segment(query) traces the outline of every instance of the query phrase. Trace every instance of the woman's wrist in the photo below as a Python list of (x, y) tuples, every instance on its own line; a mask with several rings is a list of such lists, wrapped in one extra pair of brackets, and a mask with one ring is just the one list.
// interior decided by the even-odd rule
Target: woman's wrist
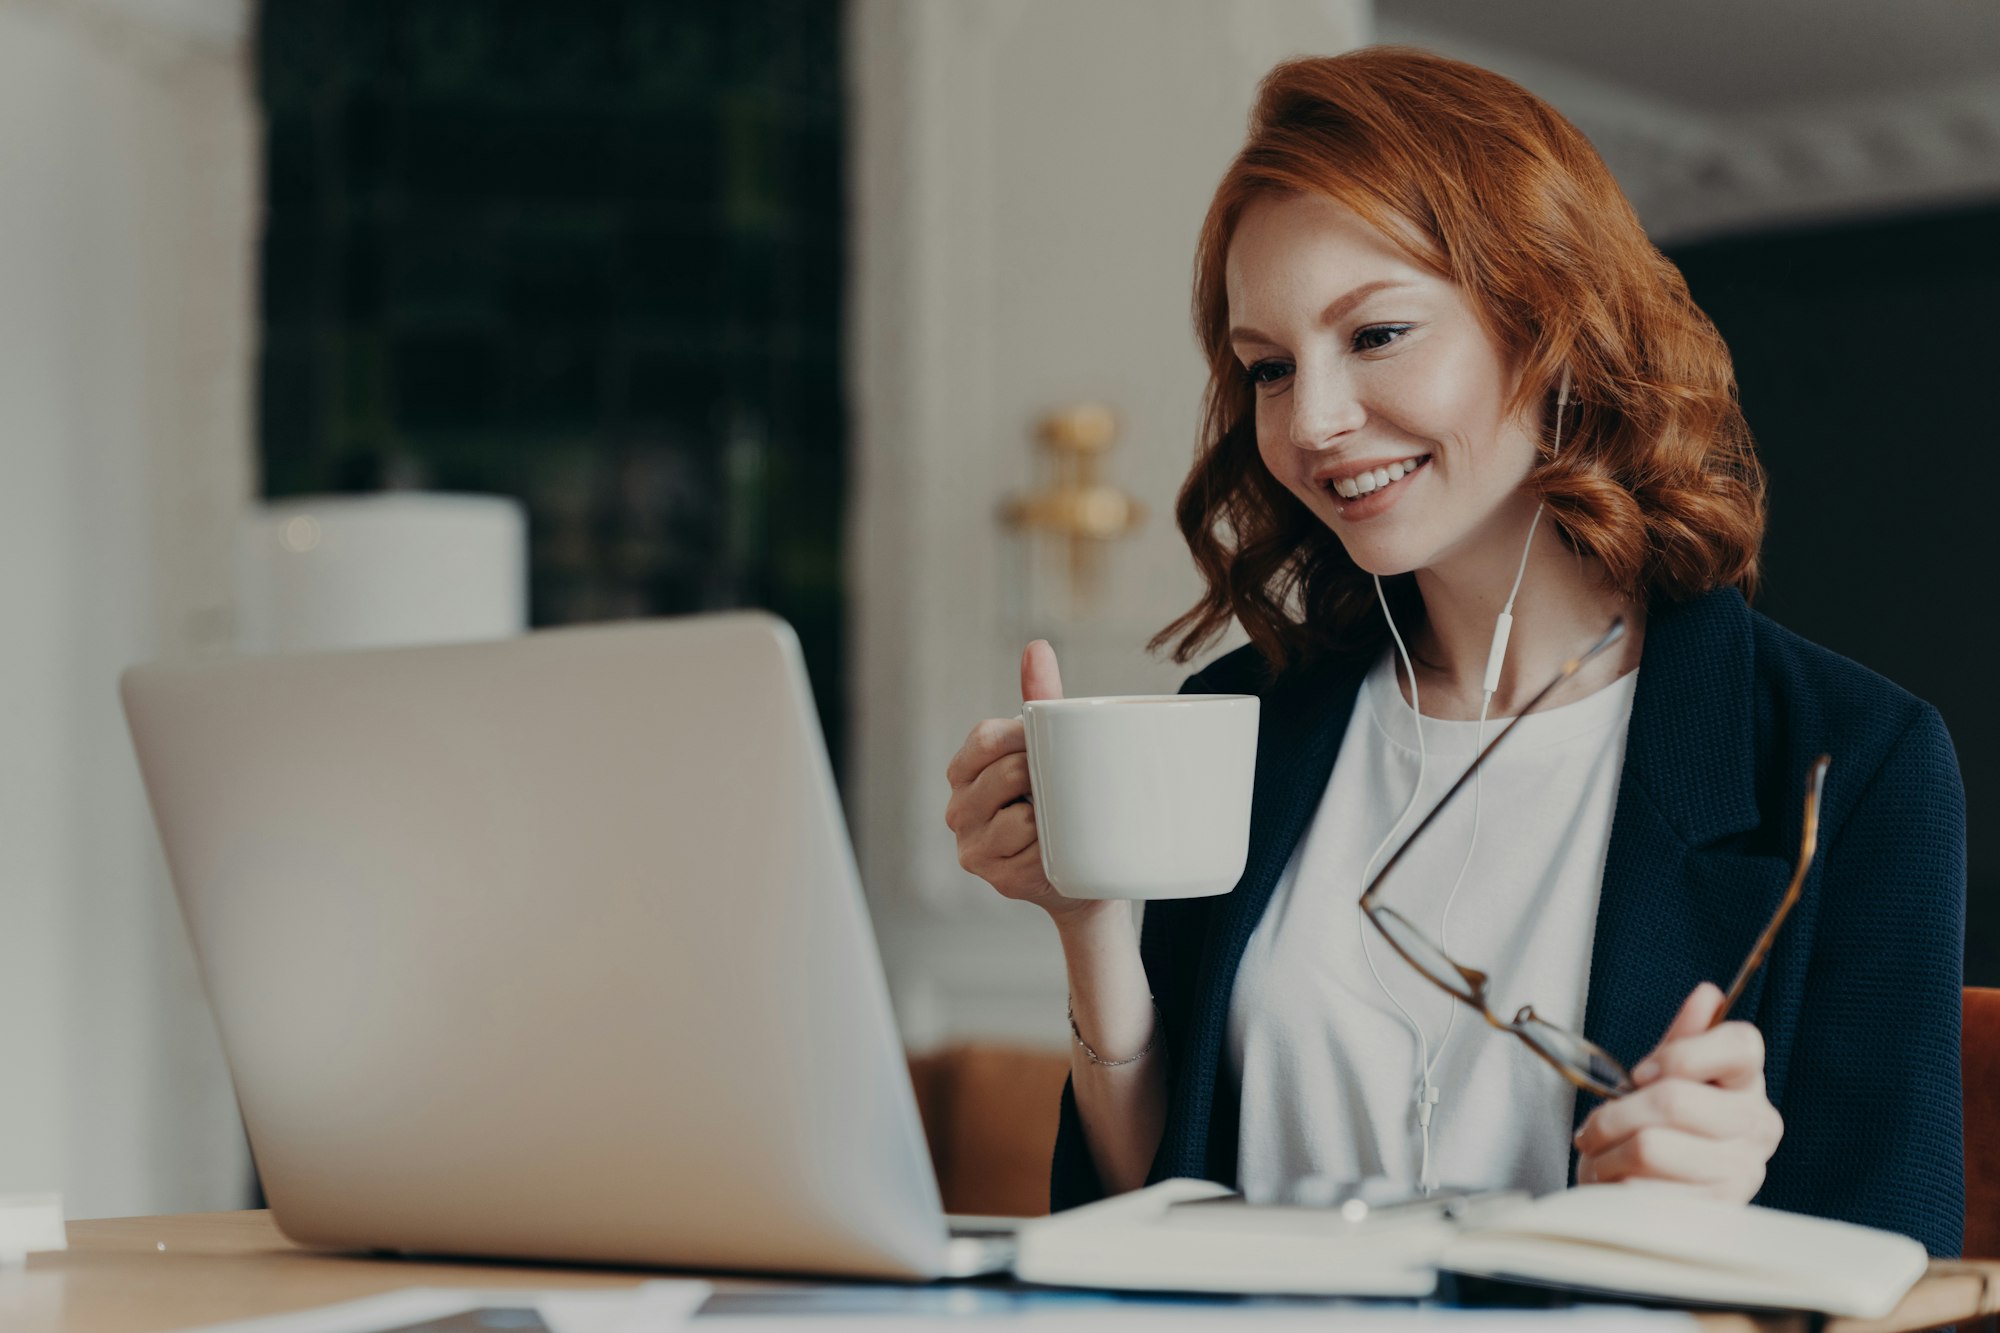
[(1056, 928), (1066, 953), (1074, 956), (1079, 946), (1088, 951), (1101, 949), (1109, 942), (1134, 939), (1132, 906), (1129, 901), (1112, 899), (1096, 900), (1064, 899), (1061, 906), (1044, 907)]
[(1132, 905), (1123, 899), (1057, 899), (1052, 903), (1044, 903), (1041, 908), (1056, 925), (1056, 935), (1063, 936), (1065, 946), (1071, 934), (1092, 939), (1115, 927), (1129, 934), (1132, 929)]
[(1139, 951), (1131, 904), (1121, 899), (1089, 903), (1090, 910), (1070, 913), (1056, 921), (1064, 952), (1071, 999), (1069, 1020), (1073, 1035), (1093, 1066), (1117, 1066), (1128, 1062), (1123, 1058), (1147, 1045), (1155, 1024), (1155, 1011)]

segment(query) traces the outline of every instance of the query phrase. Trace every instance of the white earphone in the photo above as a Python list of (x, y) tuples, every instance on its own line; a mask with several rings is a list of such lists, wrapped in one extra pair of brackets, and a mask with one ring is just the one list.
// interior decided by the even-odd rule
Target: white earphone
[[(1458, 1005), (1453, 1003), (1435, 1055), (1420, 1025), (1383, 982), (1369, 948), (1369, 932), (1357, 917), (1363, 953), (1377, 984), (1411, 1029), (1419, 1048), (1419, 1080), (1413, 1094), (1422, 1147), (1418, 1184), (1427, 1195), (1437, 1188), (1430, 1133), (1434, 1111), (1442, 1097), (1432, 1077), (1455, 1024)], [(1484, 747), (1483, 729), (1492, 698), (1498, 687), (1513, 620), (1511, 611), (1520, 588), (1543, 506), (1538, 503), (1509, 596), (1496, 621), (1482, 685), (1483, 697), (1474, 754)], [(1421, 793), (1427, 762), (1417, 681), (1406, 647), (1395, 625), (1377, 575), (1374, 585), (1410, 685), (1410, 705), (1419, 741), (1419, 773), (1410, 799), (1389, 832), (1364, 864), (1362, 879), (1365, 884), (1377, 859), (1401, 829)], [(1473, 829), (1459, 871), (1439, 918), (1439, 942), (1448, 952), (1448, 915), (1475, 847), (1478, 833), (1480, 774), (1474, 771)], [(1563, 414), (1569, 400), (1571, 370), (1564, 366), (1558, 392), (1552, 452), (1559, 452)]]

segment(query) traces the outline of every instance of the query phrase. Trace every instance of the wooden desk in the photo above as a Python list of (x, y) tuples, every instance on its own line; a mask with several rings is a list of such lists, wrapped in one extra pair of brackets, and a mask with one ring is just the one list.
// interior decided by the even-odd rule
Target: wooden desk
[[(9, 1333), (154, 1333), (335, 1303), (407, 1286), (582, 1289), (629, 1286), (657, 1274), (504, 1264), (460, 1264), (328, 1255), (300, 1249), (278, 1233), (266, 1211), (70, 1222), (68, 1252), (32, 1255), (25, 1267), (0, 1271), (0, 1328)], [(1891, 1319), (1877, 1322), (1831, 1321), (1827, 1333), (1881, 1333), (1928, 1328), (2000, 1310), (2000, 1263), (1938, 1264)], [(1754, 1319), (1738, 1315), (1705, 1315), (1700, 1320), (1704, 1333), (1788, 1333), (1808, 1327), (1801, 1318)]]

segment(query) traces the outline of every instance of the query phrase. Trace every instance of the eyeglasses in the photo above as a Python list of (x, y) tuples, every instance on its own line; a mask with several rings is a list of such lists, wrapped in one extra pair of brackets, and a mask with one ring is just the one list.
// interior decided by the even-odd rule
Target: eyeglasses
[[(1509, 1023), (1493, 1013), (1488, 1002), (1488, 976), (1456, 962), (1432, 939), (1395, 910), (1377, 901), (1382, 881), (1434, 819), (1517, 723), (1596, 655), (1624, 636), (1624, 620), (1619, 616), (1591, 648), (1571, 660), (1492, 738), (1366, 886), (1359, 901), (1362, 911), (1394, 948), (1419, 974), (1480, 1013), (1491, 1027), (1519, 1037), (1541, 1058), (1578, 1088), (1611, 1099), (1636, 1091), (1631, 1075), (1609, 1052), (1580, 1035), (1539, 1018), (1530, 1006), (1523, 1006)], [(1710, 1026), (1720, 1024), (1740, 997), (1748, 981), (1766, 957), (1780, 927), (1795, 904), (1816, 849), (1819, 802), (1831, 756), (1821, 755), (1810, 766), (1806, 786), (1802, 839), (1794, 873), (1780, 903), (1735, 976)]]

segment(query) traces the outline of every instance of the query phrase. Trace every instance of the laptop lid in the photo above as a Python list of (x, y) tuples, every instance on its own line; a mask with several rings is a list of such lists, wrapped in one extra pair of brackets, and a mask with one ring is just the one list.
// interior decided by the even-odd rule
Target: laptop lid
[(288, 1237), (315, 1246), (729, 1269), (931, 1278), (945, 1267), (947, 1229), (796, 636), (776, 616), (747, 612), (542, 632), (503, 642), (134, 667), (122, 683), (137, 754), (275, 1220)]

